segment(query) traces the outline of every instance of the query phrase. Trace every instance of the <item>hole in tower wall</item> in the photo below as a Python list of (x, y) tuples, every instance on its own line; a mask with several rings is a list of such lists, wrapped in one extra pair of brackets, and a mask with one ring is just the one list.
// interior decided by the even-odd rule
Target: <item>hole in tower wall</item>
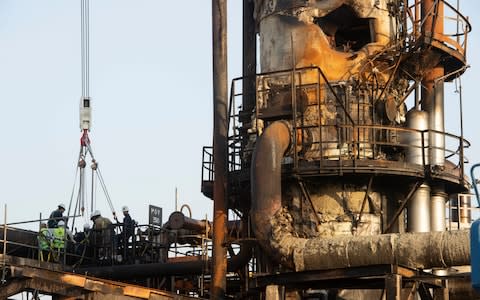
[(338, 51), (346, 52), (353, 51), (357, 51), (367, 44), (375, 41), (374, 35), (373, 24), (374, 19), (370, 18), (359, 18), (353, 9), (347, 5), (343, 5), (338, 8), (327, 15), (316, 19), (315, 22), (323, 31), (329, 40), (332, 47)]

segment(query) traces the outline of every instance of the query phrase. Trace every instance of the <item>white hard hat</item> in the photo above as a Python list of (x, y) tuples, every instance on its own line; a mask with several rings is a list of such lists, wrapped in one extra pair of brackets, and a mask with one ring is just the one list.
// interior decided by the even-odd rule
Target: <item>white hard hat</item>
[(101, 214), (99, 210), (96, 210), (92, 212), (91, 217), (92, 218), (100, 216)]
[(89, 223), (88, 223), (86, 223), (83, 225), (84, 231), (92, 229), (91, 228)]
[(128, 212), (129, 210), (128, 206), (123, 206), (122, 208), (122, 212)]
[(65, 222), (63, 220), (59, 220), (61, 221), (58, 221), (58, 226), (65, 226)]
[(61, 203), (57, 206), (60, 208), (63, 208), (65, 211), (66, 208), (65, 204)]

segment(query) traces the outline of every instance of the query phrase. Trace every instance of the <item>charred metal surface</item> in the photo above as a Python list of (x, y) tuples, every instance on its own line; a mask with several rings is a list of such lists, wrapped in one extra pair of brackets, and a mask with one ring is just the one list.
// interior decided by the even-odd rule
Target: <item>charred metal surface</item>
[(442, 267), (466, 265), (470, 263), (469, 236), (469, 230), (461, 231), (395, 234), (355, 237), (336, 237), (329, 239), (312, 239), (308, 241), (303, 249), (293, 254), (297, 270), (310, 270), (335, 268), (343, 266), (362, 266), (378, 264), (397, 264), (414, 268), (424, 269), (434, 267)]
[[(286, 207), (282, 207), (281, 186), (281, 162), (290, 145), (289, 128), (284, 122), (276, 122), (267, 128), (259, 140), (254, 155), (252, 176), (253, 190), (252, 216), (255, 234), (265, 248), (285, 265), (298, 271), (334, 268), (349, 266), (359, 266), (375, 264), (388, 264), (399, 263), (404, 265), (418, 268), (441, 267), (468, 264), (469, 260), (469, 237), (467, 232), (457, 232), (393, 235), (365, 235), (361, 237), (341, 236), (330, 238), (321, 237), (308, 239), (299, 237), (293, 221), (292, 215)], [(409, 200), (407, 195), (405, 203)]]
[[(459, 153), (454, 149), (445, 149), (445, 138), (455, 138), (462, 145), (464, 140), (444, 132), (443, 89), (445, 53), (422, 43), (427, 36), (443, 37), (443, 3), (430, 0), (415, 4), (414, 36), (412, 41), (405, 22), (410, 9), (407, 2), (387, 1), (335, 0), (329, 1), (256, 1), (255, 16), (260, 37), (261, 74), (257, 76), (257, 125), (250, 130), (257, 133), (252, 166), (252, 223), (255, 234), (266, 251), (288, 268), (303, 269), (305, 263), (320, 268), (364, 265), (361, 261), (376, 243), (392, 242), (391, 248), (406, 242), (414, 250), (411, 235), (380, 235), (384, 232), (404, 230), (398, 219), (409, 203), (429, 203), (431, 197), (467, 191), (463, 171), (444, 158), (449, 153)], [(425, 236), (433, 243), (452, 243), (439, 250), (445, 255), (453, 255), (449, 249), (459, 250), (458, 257), (446, 263), (442, 259), (432, 262), (425, 257), (415, 257), (415, 253), (389, 253), (386, 263), (401, 262), (419, 268), (429, 264), (440, 266), (466, 262), (469, 249), (456, 247), (467, 241), (464, 234), (434, 235)], [(418, 125), (413, 113), (407, 115), (406, 96), (420, 80), (424, 88), (421, 105), (426, 126)], [(434, 230), (441, 230), (440, 213), (426, 214), (431, 208), (409, 205), (410, 226), (424, 214), (429, 227), (418, 231), (428, 231), (431, 224), (437, 224)], [(343, 255), (356, 255), (352, 252), (326, 258), (333, 266), (315, 265), (327, 254), (320, 251), (343, 247), (345, 243), (354, 249), (359, 261), (342, 261)], [(305, 261), (293, 259), (305, 251), (318, 251), (318, 256)], [(419, 68), (410, 74), (409, 69), (415, 51), (421, 54), (415, 64)], [(370, 184), (368, 180), (372, 175), (389, 178)], [(291, 178), (300, 178), (309, 182), (300, 186)], [(387, 180), (397, 181), (401, 184), (381, 186)], [(417, 189), (423, 182), (426, 186), (421, 195)], [(408, 43), (415, 43), (416, 50), (409, 49)], [(363, 236), (368, 243), (363, 245), (358, 236)], [(346, 240), (357, 241), (351, 246)], [(368, 199), (368, 210), (363, 210)], [(444, 203), (438, 203), (438, 212)], [(430, 196), (430, 186), (435, 188)]]
[(270, 125), (257, 142), (257, 146), (254, 153), (252, 163), (252, 207), (251, 212), (252, 224), (255, 235), (261, 244), (267, 249), (271, 249), (273, 257), (281, 259), (282, 255), (276, 251), (279, 250), (269, 246), (269, 237), (273, 229), (270, 222), (274, 215), (281, 207), (282, 192), (281, 189), (281, 161), (290, 144), (290, 135), (288, 126), (282, 122), (277, 122)]

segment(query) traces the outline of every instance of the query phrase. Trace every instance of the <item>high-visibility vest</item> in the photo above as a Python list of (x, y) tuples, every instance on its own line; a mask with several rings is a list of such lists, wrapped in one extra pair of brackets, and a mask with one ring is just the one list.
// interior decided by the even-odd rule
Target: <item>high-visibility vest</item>
[(59, 249), (63, 249), (64, 247), (65, 242), (64, 241), (65, 235), (65, 231), (64, 227), (58, 227), (53, 229), (53, 235), (54, 239), (53, 242), (53, 247)]
[(49, 250), (50, 246), (50, 242), (52, 237), (50, 231), (47, 229), (49, 228), (41, 228), (38, 236), (39, 246), (41, 250)]

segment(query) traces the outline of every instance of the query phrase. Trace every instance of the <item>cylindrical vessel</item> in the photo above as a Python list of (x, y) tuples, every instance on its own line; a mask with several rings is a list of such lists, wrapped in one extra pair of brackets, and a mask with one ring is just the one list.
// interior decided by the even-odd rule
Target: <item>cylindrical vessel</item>
[(428, 130), (429, 126), (428, 112), (413, 109), (408, 112), (406, 117), (407, 123), (407, 127), (413, 129), (418, 130), (415, 132), (411, 132), (406, 135), (407, 137), (406, 143), (408, 146), (406, 153), (406, 161), (409, 163), (423, 165), (423, 164), (427, 165), (429, 163), (428, 146), (429, 137), (428, 132), (422, 132)]
[(430, 219), (430, 186), (426, 184), (422, 184), (417, 190), (412, 198), (409, 202), (407, 210), (407, 232), (428, 232), (431, 230)]
[(433, 190), (431, 196), (431, 217), (430, 221), (431, 227), (431, 231), (446, 231), (446, 203), (448, 195), (444, 192), (440, 190)]

